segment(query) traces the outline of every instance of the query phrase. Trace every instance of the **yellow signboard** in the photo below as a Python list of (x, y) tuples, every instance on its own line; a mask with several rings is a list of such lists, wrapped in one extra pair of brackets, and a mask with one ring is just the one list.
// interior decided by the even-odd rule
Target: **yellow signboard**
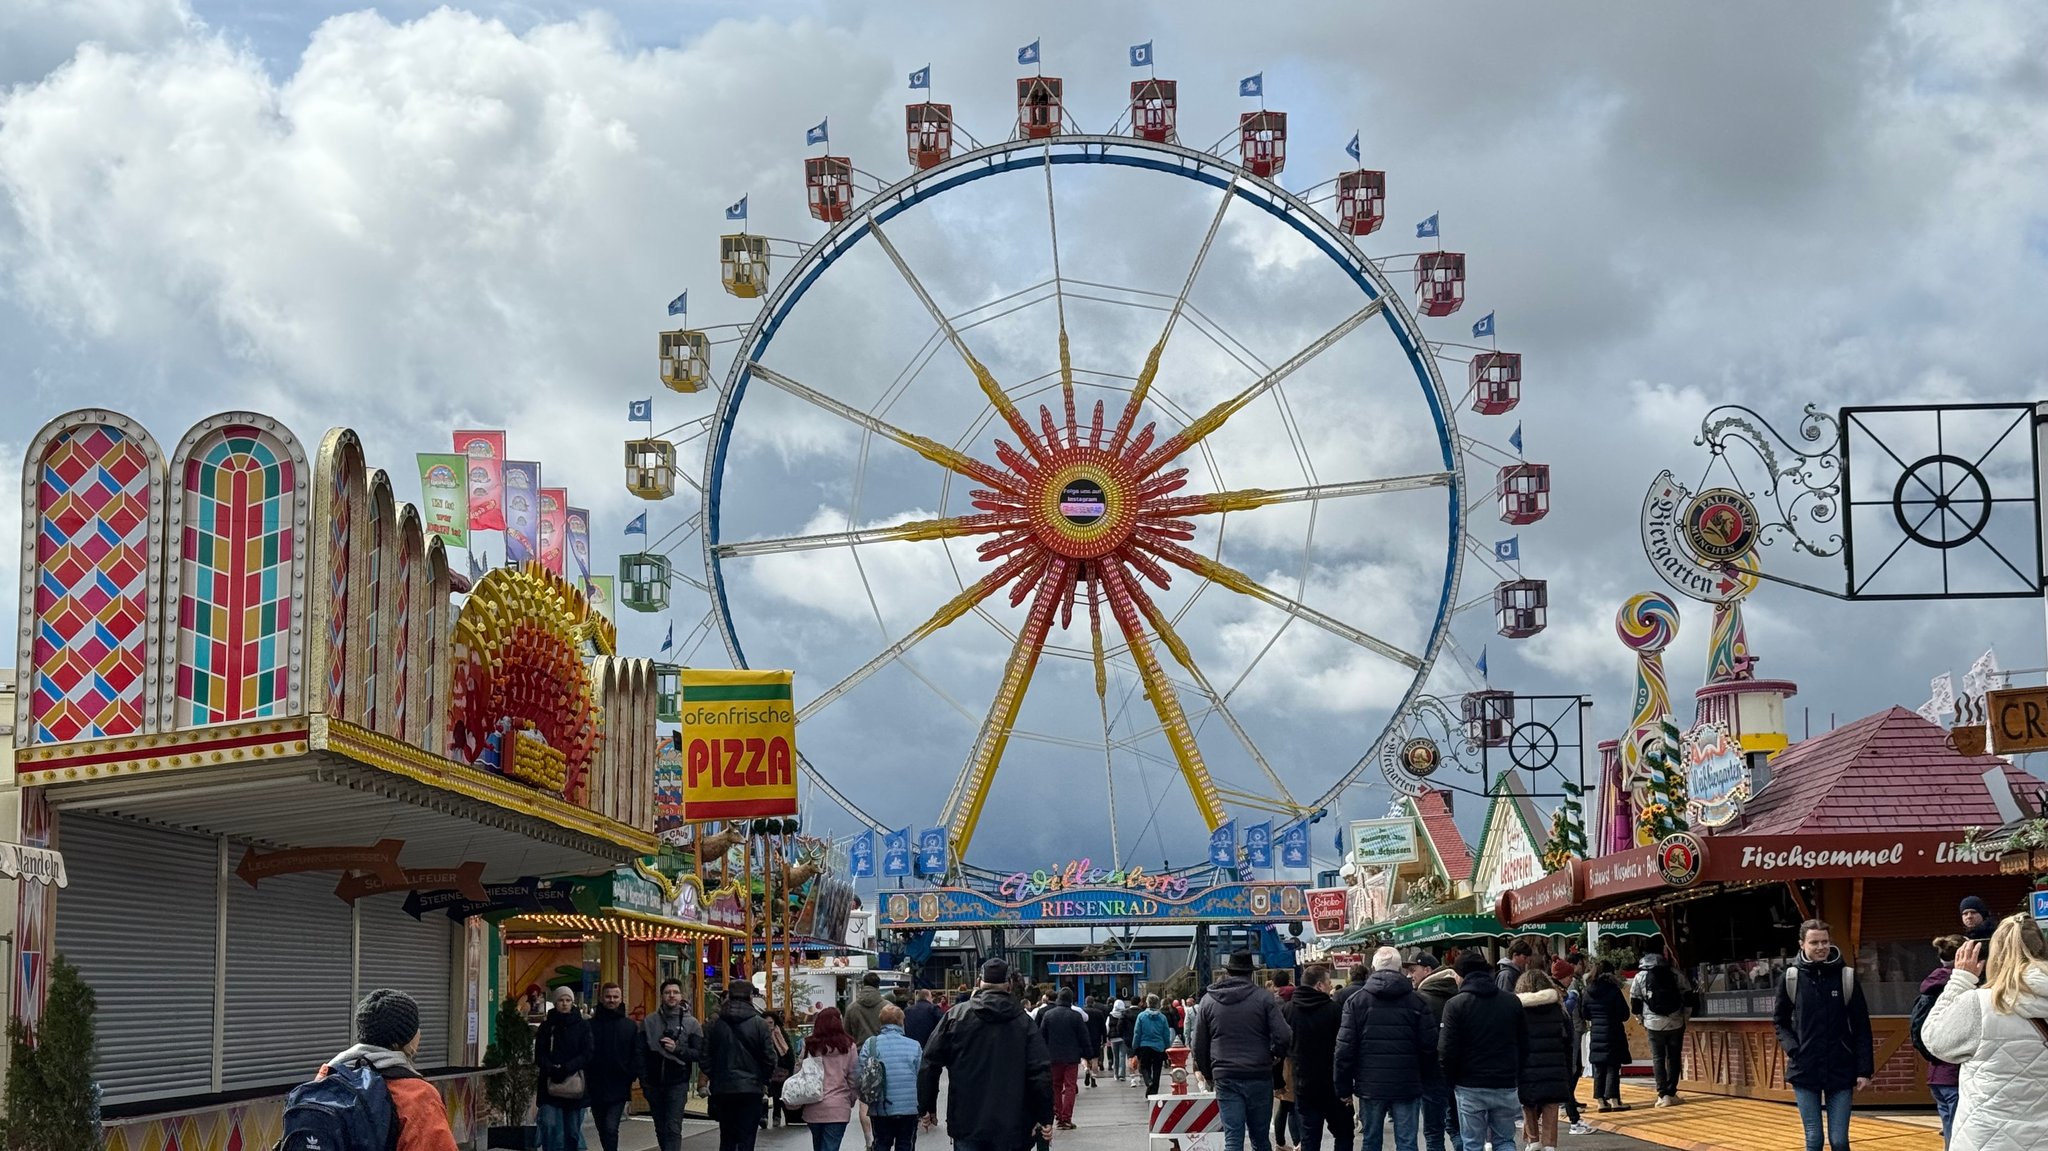
[(686, 822), (790, 816), (797, 814), (797, 789), (794, 777), (795, 745), (791, 671), (685, 669), (681, 670), (683, 770), (682, 819)]

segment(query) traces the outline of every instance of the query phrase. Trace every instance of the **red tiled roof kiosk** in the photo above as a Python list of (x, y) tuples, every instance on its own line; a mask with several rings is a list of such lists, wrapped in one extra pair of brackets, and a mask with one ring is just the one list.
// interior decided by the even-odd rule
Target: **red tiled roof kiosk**
[(1946, 730), (1896, 706), (1787, 748), (1752, 780), (1753, 795), (1733, 821), (1717, 829), (1695, 829), (1696, 851), (1675, 840), (1576, 863), (1576, 881), (1505, 894), (1498, 915), (1509, 926), (1564, 918), (1609, 921), (1648, 915), (1656, 920), (1680, 963), (1701, 976), (1708, 1007), (1688, 1029), (1682, 1085), (1688, 1090), (1791, 1101), (1770, 1016), (1785, 962), (1795, 954), (1797, 923), (1810, 916), (1827, 920), (1844, 955), (1853, 957), (1872, 1010), (1878, 1075), (1858, 1104), (1927, 1104), (1923, 1064), (1908, 1042), (1907, 1021), (1920, 981), (1936, 964), (1931, 938), (1960, 930), (1957, 905), (1965, 895), (1978, 894), (1996, 914), (2019, 908), (2029, 882), (2022, 876), (2000, 876), (1996, 855), (1964, 845), (1968, 827), (1997, 828), (2040, 783), (1995, 755), (1964, 755), (1950, 747)]

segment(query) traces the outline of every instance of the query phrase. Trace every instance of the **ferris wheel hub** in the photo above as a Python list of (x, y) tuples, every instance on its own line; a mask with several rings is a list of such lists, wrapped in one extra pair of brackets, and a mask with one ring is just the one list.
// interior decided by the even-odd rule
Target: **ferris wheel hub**
[(1039, 542), (1046, 550), (1075, 560), (1097, 559), (1127, 544), (1136, 526), (1139, 501), (1134, 498), (1128, 469), (1108, 451), (1078, 447), (1054, 450), (1052, 462), (1036, 484), (1032, 527)]

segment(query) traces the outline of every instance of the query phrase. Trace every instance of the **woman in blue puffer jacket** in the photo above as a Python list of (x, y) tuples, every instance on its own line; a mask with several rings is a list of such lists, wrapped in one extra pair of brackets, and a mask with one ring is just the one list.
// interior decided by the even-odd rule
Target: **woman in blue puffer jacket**
[(904, 1012), (895, 1003), (884, 1003), (880, 1012), (881, 1031), (860, 1047), (856, 1075), (856, 1085), (862, 1080), (870, 1063), (879, 1061), (884, 1071), (886, 1096), (882, 1105), (868, 1107), (868, 1113), (872, 1123), (874, 1151), (913, 1151), (917, 1133), (918, 1077), (922, 1056), (922, 1046), (903, 1032)]
[(1171, 1027), (1165, 1016), (1159, 1009), (1159, 998), (1155, 995), (1147, 995), (1145, 1010), (1138, 1015), (1133, 1030), (1133, 1045), (1143, 1078), (1145, 1092), (1150, 1095), (1159, 1093), (1159, 1083), (1166, 1052), (1171, 1042)]

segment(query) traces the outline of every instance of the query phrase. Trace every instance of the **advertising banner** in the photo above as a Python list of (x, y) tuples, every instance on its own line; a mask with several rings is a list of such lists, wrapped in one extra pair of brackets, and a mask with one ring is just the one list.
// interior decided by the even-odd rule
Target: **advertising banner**
[(590, 515), (587, 509), (568, 507), (567, 512), (567, 533), (569, 554), (576, 576), (586, 579), (590, 578)]
[(417, 454), (421, 483), (421, 511), (425, 533), (431, 537), (439, 537), (449, 549), (468, 548), (469, 509), (465, 476), (468, 460), (461, 454)]
[(946, 872), (947, 856), (946, 831), (935, 827), (923, 830), (919, 837), (919, 858), (918, 871), (926, 876), (942, 875)]
[(502, 530), (506, 529), (502, 467), (506, 450), (506, 433), (501, 430), (456, 430), (453, 435), (454, 452), (465, 456), (468, 497), (468, 525), (473, 530)]
[(504, 531), (506, 560), (515, 563), (531, 562), (538, 554), (540, 464), (534, 461), (508, 461), (502, 464), (503, 482)]
[(568, 513), (565, 488), (540, 488), (539, 493), (539, 516), (538, 551), (543, 566), (557, 575), (564, 575), (567, 540)]
[(686, 822), (790, 816), (797, 814), (797, 785), (793, 774), (796, 755), (791, 670), (723, 670), (682, 668), (683, 818)]
[(1351, 825), (1353, 849), (1352, 861), (1361, 867), (1390, 865), (1411, 862), (1418, 860), (1418, 847), (1414, 834), (1413, 821), (1406, 818), (1353, 821)]
[(607, 621), (615, 623), (615, 575), (590, 576), (584, 583), (584, 591), (589, 606)]
[(1312, 888), (1308, 893), (1309, 912), (1317, 935), (1330, 935), (1341, 934), (1347, 927), (1348, 888)]
[(883, 876), (888, 877), (906, 877), (910, 875), (912, 858), (910, 833), (908, 828), (896, 831), (888, 832), (884, 837), (883, 864)]
[(656, 808), (656, 832), (660, 833), (675, 830), (682, 825), (682, 754), (670, 740), (663, 739), (655, 761), (654, 780)]

